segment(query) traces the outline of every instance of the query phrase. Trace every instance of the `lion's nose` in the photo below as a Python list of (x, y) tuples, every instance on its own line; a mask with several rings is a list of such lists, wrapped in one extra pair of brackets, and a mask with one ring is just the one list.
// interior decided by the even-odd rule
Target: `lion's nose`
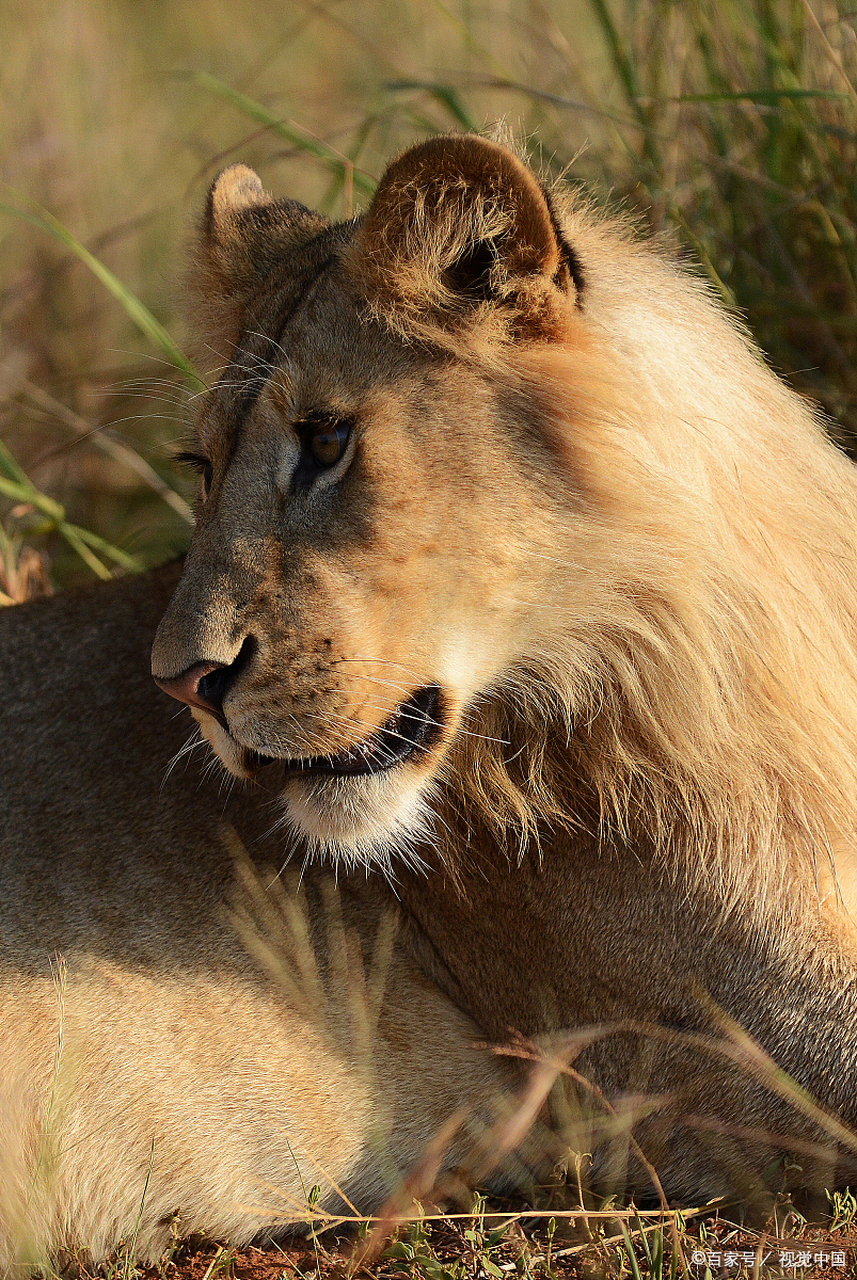
[(223, 700), (227, 683), (227, 674), (232, 668), (222, 663), (202, 661), (195, 664), (176, 677), (166, 678), (154, 677), (157, 684), (163, 691), (172, 697), (188, 705), (211, 713), (219, 719), (223, 720)]

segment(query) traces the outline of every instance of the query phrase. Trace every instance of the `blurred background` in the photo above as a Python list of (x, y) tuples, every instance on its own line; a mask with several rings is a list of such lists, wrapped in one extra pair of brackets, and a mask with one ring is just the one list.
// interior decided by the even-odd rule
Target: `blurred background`
[(84, 578), (155, 563), (187, 544), (192, 479), (176, 473), (170, 454), (187, 439), (195, 383), (175, 365), (183, 342), (180, 277), (188, 229), (218, 168), (240, 159), (258, 168), (267, 188), (342, 218), (364, 207), (388, 157), (435, 130), (482, 128), (503, 119), (543, 169), (585, 186), (599, 202), (628, 206), (641, 224), (696, 260), (724, 302), (743, 316), (776, 369), (823, 407), (839, 440), (854, 451), (857, 440), (857, 44), (854, 13), (826, 0), (313, 0), (0, 0), (0, 601), (16, 600)]

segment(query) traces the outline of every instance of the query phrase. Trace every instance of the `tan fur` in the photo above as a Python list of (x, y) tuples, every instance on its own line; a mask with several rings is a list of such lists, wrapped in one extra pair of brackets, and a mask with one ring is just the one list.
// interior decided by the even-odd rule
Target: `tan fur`
[[(121, 1245), (143, 1257), (157, 1258), (172, 1234), (202, 1231), (238, 1242), (308, 1218), (308, 1199), (317, 1185), (320, 1210), (374, 1210), (422, 1163), (439, 1133), (449, 1129), (437, 1165), (490, 1164), (491, 1128), (513, 1110), (521, 1071), (487, 1053), (480, 1030), (419, 972), (398, 937), (395, 911), (357, 880), (314, 869), (282, 871), (282, 841), (264, 838), (273, 814), (256, 796), (249, 807), (183, 758), (168, 772), (169, 757), (180, 752), (187, 732), (148, 675), (148, 647), (178, 574), (173, 565), (155, 574), (0, 613), (0, 650), (4, 671), (17, 673), (3, 703), (3, 830), (0, 859), (0, 1267), (21, 1266), (80, 1249), (97, 1259)], [(423, 1193), (431, 1187), (431, 1169), (415, 1188)]]
[[(110, 1158), (125, 1189), (145, 1181), (147, 1134), (167, 1144), (154, 1198), (215, 1231), (252, 1235), (261, 1219), (236, 1206), (256, 1162), (251, 1114), (275, 1108), (318, 1163), (372, 1202), (385, 1180), (361, 1164), (378, 1109), (393, 1106), (389, 1143), (400, 1169), (447, 1119), (455, 1096), (484, 1124), (486, 1099), (514, 1086), (495, 1059), (469, 1047), (476, 1032), (501, 1043), (515, 1033), (562, 1051), (625, 1119), (559, 1090), (551, 1100), (555, 1125), (567, 1144), (592, 1151), (597, 1182), (652, 1191), (627, 1127), (674, 1196), (754, 1195), (779, 1184), (778, 1155), (791, 1154), (795, 1182), (818, 1187), (853, 1174), (857, 1115), (857, 846), (857, 489), (852, 468), (695, 278), (560, 191), (546, 192), (511, 151), (473, 136), (422, 143), (391, 164), (364, 219), (335, 227), (291, 202), (272, 201), (249, 170), (229, 169), (213, 187), (195, 261), (194, 308), (225, 369), (199, 412), (196, 449), (211, 475), (185, 568), (154, 641), (153, 673), (170, 693), (190, 701), (203, 735), (232, 775), (255, 781), (221, 801), (177, 766), (160, 796), (156, 784), (177, 730), (153, 693), (109, 704), (49, 754), (57, 781), (24, 801), (55, 708), (37, 681), (25, 712), (34, 728), (11, 797), (29, 819), (12, 830), (5, 884), (51, 927), (20, 945), (10, 925), (10, 986), (0, 988), (19, 1025), (56, 1026), (57, 979), (46, 966), (52, 949), (79, 955), (62, 983), (77, 1060), (118, 1081), (136, 1117), (129, 1146), (114, 1131)], [(320, 1015), (245, 930), (222, 933), (223, 904), (267, 902), (272, 890), (233, 871), (219, 819), (232, 825), (256, 868), (323, 854), (341, 870), (348, 918), (368, 955), (391, 903), (399, 919), (372, 1052), (389, 1074), (377, 1083), (350, 1041), (326, 1035), (328, 1016), (342, 1024), (342, 986), (324, 988), (338, 1013)], [(60, 1110), (99, 1186), (79, 1174), (38, 1213), (66, 1215), (38, 1238), (102, 1248), (131, 1230), (133, 1193), (114, 1191), (92, 1134), (110, 1106), (73, 1068)], [(100, 594), (101, 639), (77, 674), (52, 636), (74, 605), (52, 605), (8, 630), (55, 672), (49, 687), (116, 688), (147, 628)], [(389, 769), (359, 776), (299, 771), (296, 760), (335, 758), (376, 737), (414, 694), (437, 688), (435, 731)], [(29, 1186), (37, 1144), (27, 1082), (52, 1080), (55, 1031), (43, 1031), (38, 1050), (14, 1048), (7, 1085), (12, 1185)], [(237, 1007), (256, 1063), (278, 1044), (268, 1068), (231, 1102), (231, 1069), (192, 1055), (174, 1108), (155, 1106), (187, 1050), (178, 1014), (162, 1037), (160, 1007), (189, 1007), (187, 1041), (206, 1036), (215, 1055), (241, 1057), (226, 1008)], [(163, 892), (156, 870), (165, 856), (175, 902), (202, 896), (186, 927), (174, 911), (139, 958), (108, 939), (128, 871), (134, 940)], [(281, 1138), (264, 1147), (264, 1178), (300, 1196)], [(316, 466), (309, 445), (317, 424), (349, 433), (335, 464)], [(126, 612), (152, 619), (169, 582), (122, 589)], [(330, 916), (329, 872), (311, 870), (311, 920)], [(315, 925), (312, 966), (329, 967), (339, 945)], [(209, 1140), (194, 1146), (190, 1115), (210, 1093)], [(275, 952), (305, 918), (290, 906), (272, 931)], [(122, 1009), (140, 1009), (141, 1036), (125, 1054)], [(69, 903), (51, 889), (59, 857), (69, 884), (88, 871)], [(242, 1173), (207, 1154), (233, 1133)]]

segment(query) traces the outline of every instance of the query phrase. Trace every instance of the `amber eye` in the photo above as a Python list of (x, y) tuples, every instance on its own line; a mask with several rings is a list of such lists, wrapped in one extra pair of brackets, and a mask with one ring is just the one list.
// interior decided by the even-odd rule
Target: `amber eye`
[(335, 465), (343, 456), (347, 447), (350, 434), (350, 425), (346, 423), (328, 422), (315, 428), (307, 439), (307, 446), (312, 457), (319, 466), (329, 468)]

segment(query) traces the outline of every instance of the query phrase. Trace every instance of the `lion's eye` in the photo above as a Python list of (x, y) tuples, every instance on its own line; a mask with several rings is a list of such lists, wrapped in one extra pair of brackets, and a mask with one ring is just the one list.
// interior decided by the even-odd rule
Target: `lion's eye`
[(335, 465), (343, 456), (347, 447), (350, 434), (350, 427), (348, 423), (329, 422), (313, 428), (307, 439), (307, 447), (314, 461), (321, 467), (329, 468)]
[(189, 466), (202, 477), (203, 499), (207, 499), (211, 488), (213, 477), (212, 465), (208, 459), (193, 452), (183, 452), (178, 454), (176, 460), (185, 465)]

